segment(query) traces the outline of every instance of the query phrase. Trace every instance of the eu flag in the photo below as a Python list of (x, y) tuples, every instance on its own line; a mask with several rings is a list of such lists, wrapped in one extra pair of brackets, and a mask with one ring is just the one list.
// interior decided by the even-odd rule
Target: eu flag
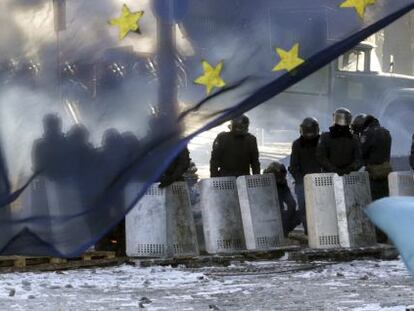
[(276, 95), (327, 64), (345, 51), (414, 8), (414, 0), (121, 0), (84, 0), (56, 1), (2, 0), (0, 6), (0, 82), (0, 174), (0, 254), (75, 256), (97, 242), (122, 220), (151, 184), (158, 179), (191, 138), (263, 103), (271, 103)]

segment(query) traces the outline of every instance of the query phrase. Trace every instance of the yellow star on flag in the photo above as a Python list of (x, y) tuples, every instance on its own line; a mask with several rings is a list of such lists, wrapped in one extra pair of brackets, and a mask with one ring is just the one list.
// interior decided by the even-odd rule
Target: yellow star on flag
[(144, 13), (143, 11), (133, 12), (132, 13), (126, 4), (124, 4), (122, 8), (121, 15), (119, 18), (113, 19), (109, 21), (110, 25), (118, 26), (119, 28), (119, 39), (121, 40), (125, 38), (128, 34), (130, 32), (136, 32), (140, 33), (139, 21), (143, 15)]
[(361, 18), (364, 18), (366, 7), (367, 9), (367, 6), (376, 4), (377, 0), (346, 0), (339, 6), (342, 8), (354, 8), (358, 14)]
[(274, 67), (272, 71), (278, 71), (285, 70), (289, 72), (293, 70), (299, 66), (300, 65), (304, 63), (304, 60), (299, 57), (299, 43), (297, 43), (288, 51), (286, 51), (282, 49), (276, 47), (276, 51), (280, 58), (281, 59), (279, 63)]
[(202, 85), (206, 87), (207, 95), (210, 95), (213, 89), (216, 88), (221, 88), (225, 86), (226, 85), (225, 81), (221, 78), (221, 72), (223, 68), (223, 61), (219, 62), (215, 67), (211, 66), (207, 61), (203, 60), (202, 63), (204, 74), (197, 78), (194, 82), (197, 84)]

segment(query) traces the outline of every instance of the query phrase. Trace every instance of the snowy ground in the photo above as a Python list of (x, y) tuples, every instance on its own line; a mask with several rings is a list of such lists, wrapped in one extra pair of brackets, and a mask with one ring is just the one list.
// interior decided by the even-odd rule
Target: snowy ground
[(350, 263), (329, 265), (306, 271), (291, 271), (302, 267), (297, 264), (286, 261), (235, 264), (227, 268), (206, 268), (197, 270), (164, 268), (141, 268), (125, 265), (119, 267), (49, 273), (0, 274), (0, 310), (44, 310), (136, 310), (142, 308), (149, 310), (312, 310), (405, 311), (406, 307), (414, 304), (414, 291), (413, 282), (403, 264), (398, 261), (357, 261)]

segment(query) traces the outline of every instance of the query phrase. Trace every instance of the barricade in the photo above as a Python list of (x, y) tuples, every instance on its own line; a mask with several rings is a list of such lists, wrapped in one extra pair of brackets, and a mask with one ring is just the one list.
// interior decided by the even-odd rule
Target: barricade
[(203, 226), (206, 248), (207, 253), (230, 253), (239, 251), (245, 249), (245, 245), (240, 208), (235, 177), (222, 177), (218, 178), (213, 178), (200, 181), (200, 201), (202, 212)]
[[(178, 182), (166, 188), (160, 189), (157, 184), (152, 185), (141, 199), (126, 217), (126, 252), (129, 257), (159, 257), (170, 256), (177, 257), (198, 256), (198, 248), (188, 188), (186, 182)], [(129, 203), (140, 187), (133, 183), (128, 186), (126, 190), (127, 200)]]
[(388, 175), (389, 190), (390, 196), (414, 196), (414, 181), (413, 172), (411, 171), (401, 171), (399, 172), (393, 172)]
[(305, 176), (305, 194), (307, 215), (309, 246), (315, 248), (361, 247), (375, 245), (376, 241), (375, 230), (373, 225), (369, 221), (363, 210), (371, 201), (371, 195), (369, 183), (369, 175), (365, 172), (357, 172), (341, 177), (335, 174), (313, 174)]
[(237, 186), (246, 245), (248, 250), (266, 250), (280, 246), (283, 241), (283, 230), (275, 178), (273, 174), (268, 174), (264, 175), (242, 176), (237, 179)]
[(367, 172), (355, 172), (341, 177), (337, 175), (333, 176), (338, 226), (339, 240), (341, 247), (364, 247), (376, 245), (376, 234), (374, 225), (369, 220), (364, 210), (371, 202), (371, 196), (369, 176)]

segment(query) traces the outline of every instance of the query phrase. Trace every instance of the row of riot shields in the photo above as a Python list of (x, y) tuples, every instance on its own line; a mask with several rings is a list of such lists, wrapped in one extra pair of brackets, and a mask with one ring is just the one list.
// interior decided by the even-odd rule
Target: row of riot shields
[[(201, 217), (196, 213), (202, 234), (198, 238), (200, 249), (212, 254), (221, 253), (235, 253), (245, 250), (270, 250), (284, 245), (282, 224), (274, 177), (270, 175), (256, 175), (252, 176), (213, 178), (200, 181), (197, 186), (201, 199), (196, 205), (201, 211)], [(375, 229), (363, 211), (371, 202), (369, 175), (365, 172), (356, 172), (342, 177), (335, 174), (313, 174), (305, 177), (305, 192), (307, 207), (307, 213), (309, 246), (313, 248), (368, 247), (376, 244)], [(177, 244), (194, 245), (181, 254), (188, 255), (197, 255), (197, 241), (191, 209), (188, 187), (182, 182), (164, 190), (160, 189), (155, 185), (149, 189), (144, 197), (135, 207), (127, 217), (127, 252), (129, 256), (144, 257), (164, 256), (172, 246), (174, 256), (179, 256), (181, 247)], [(393, 173), (390, 177), (390, 189), (394, 175), (404, 179), (407, 185), (405, 173)], [(185, 233), (179, 240), (177, 237), (177, 232)], [(414, 191), (414, 182), (411, 174), (411, 185)]]
[[(255, 175), (236, 178), (229, 177), (205, 179), (198, 183), (200, 202), (192, 202), (199, 205), (201, 212), (202, 237), (205, 242), (205, 250), (209, 253), (232, 253), (244, 250), (267, 250), (281, 246), (284, 242), (281, 217), (274, 177), (270, 175)], [(98, 211), (86, 209), (79, 184), (70, 178), (55, 180), (40, 176), (34, 179), (18, 201), (7, 208), (0, 210), (1, 213), (11, 213), (16, 221), (13, 225), (2, 224), (3, 230), (13, 230), (22, 243), (30, 243), (31, 239), (41, 239), (45, 248), (54, 245), (57, 253), (70, 253), (65, 245), (72, 245), (69, 240), (91, 235), (91, 231), (102, 218), (111, 218), (112, 209), (104, 210), (109, 215), (103, 215)], [(334, 174), (315, 174), (306, 176), (305, 183), (309, 237), (309, 246), (315, 248), (355, 247), (375, 245), (375, 229), (364, 214), (364, 209), (371, 201), (368, 175), (362, 171), (341, 177)], [(191, 256), (199, 254), (199, 245), (197, 237), (189, 188), (185, 182), (179, 182), (161, 190), (157, 184), (152, 185), (141, 199), (126, 217), (126, 246), (128, 255), (136, 257)], [(414, 195), (414, 180), (411, 172), (394, 172), (389, 177), (391, 195)], [(121, 195), (128, 202), (134, 197), (141, 186), (131, 182)], [(73, 224), (74, 231), (72, 236), (63, 236), (64, 228)], [(29, 234), (36, 231), (36, 237)], [(40, 246), (37, 252), (43, 252)]]

